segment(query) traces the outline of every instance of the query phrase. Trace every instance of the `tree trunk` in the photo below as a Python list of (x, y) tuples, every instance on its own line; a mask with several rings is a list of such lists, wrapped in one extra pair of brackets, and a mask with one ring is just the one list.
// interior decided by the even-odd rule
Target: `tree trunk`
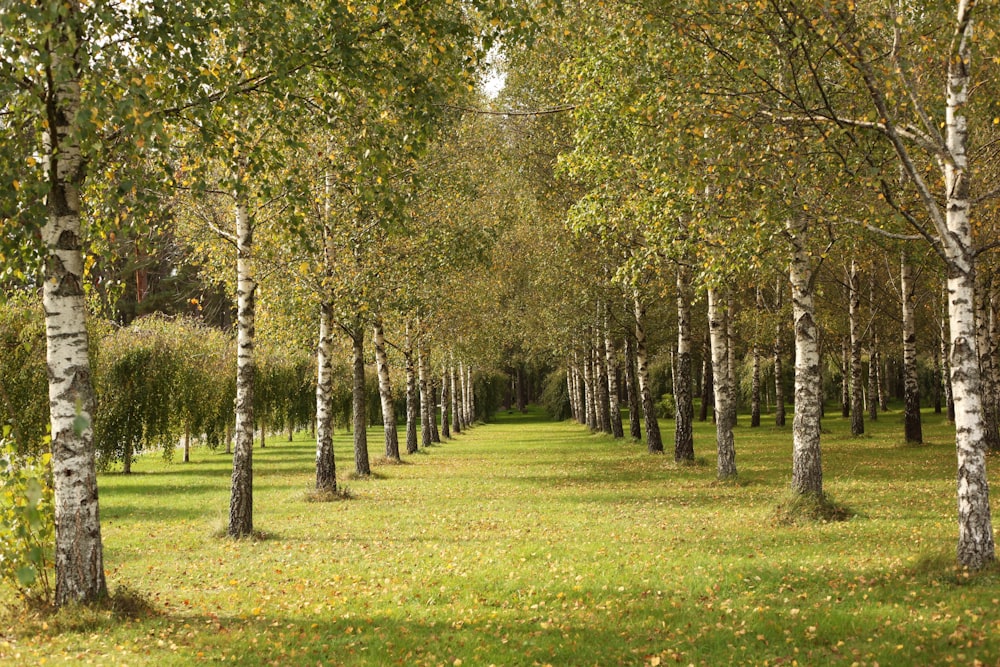
[(652, 396), (648, 372), (645, 325), (645, 307), (637, 289), (634, 294), (634, 312), (636, 324), (636, 343), (637, 377), (644, 416), (647, 438), (647, 449), (650, 454), (662, 453), (664, 450)]
[[(942, 362), (941, 373), (941, 380), (944, 396), (944, 400), (948, 422), (954, 424), (955, 418), (955, 405), (952, 390), (950, 375), (951, 375), (950, 362), (950, 343), (947, 314), (946, 312), (939, 320), (940, 340), (940, 349)], [(947, 310), (947, 288), (945, 291), (945, 307)]]
[[(85, 179), (85, 168), (74, 124), (80, 110), (80, 85), (75, 75), (57, 82), (47, 102), (48, 127), (45, 137), (46, 177), (49, 184), (42, 238), (46, 251), (43, 291), (46, 334), (52, 464), (52, 479), (54, 484), (56, 604), (62, 606), (72, 603), (94, 601), (107, 595), (103, 561), (93, 429), (94, 398), (86, 321), (80, 215), (80, 191)], [(59, 53), (71, 36), (62, 33), (52, 55), (51, 67), (55, 70), (68, 67)]]
[(451, 438), (450, 425), (450, 378), (447, 365), (442, 362), (441, 399), (441, 410), (440, 408), (441, 424), (440, 431), (443, 438)]
[(131, 468), (133, 457), (133, 444), (131, 439), (129, 439), (124, 443), (123, 460), (123, 475), (131, 475)]
[(719, 479), (728, 479), (736, 476), (735, 447), (733, 430), (735, 411), (733, 400), (733, 386), (729, 363), (728, 308), (716, 289), (708, 289), (708, 313), (712, 360), (714, 384), (717, 445), (717, 475)]
[[(775, 333), (773, 353), (775, 399), (775, 426), (784, 427), (786, 423), (786, 414), (784, 394), (783, 367), (783, 354), (784, 350), (783, 339), (783, 329), (779, 317), (775, 327)], [(780, 314), (783, 304), (784, 289), (780, 279), (776, 283), (775, 298), (775, 313)]]
[(316, 491), (337, 492), (335, 460), (333, 445), (333, 424), (334, 414), (333, 395), (332, 338), (333, 332), (332, 303), (325, 301), (321, 304), (319, 333), (317, 353), (316, 424)]
[(791, 284), (795, 341), (795, 382), (793, 430), (793, 465), (792, 488), (795, 493), (819, 496), (823, 496), (820, 438), (820, 427), (822, 395), (818, 330), (815, 320), (813, 273), (808, 250), (805, 245), (806, 224), (799, 222), (788, 222), (788, 229), (793, 251), (789, 272)]
[(957, 548), (958, 564), (977, 571), (995, 560), (995, 553), (986, 469), (986, 436), (982, 419), (981, 391), (974, 321), (975, 286), (974, 245), (970, 220), (970, 192), (971, 176), (967, 160), (967, 120), (963, 112), (968, 99), (969, 65), (971, 58), (973, 4), (963, 1), (957, 5), (957, 24), (961, 40), (954, 40), (958, 51), (948, 62), (946, 141), (951, 160), (943, 160), (946, 200), (945, 210), (947, 230), (950, 235), (943, 244), (948, 265), (948, 277), (952, 387), (956, 410), (957, 483), (959, 536)]
[[(872, 421), (876, 421), (878, 417), (878, 370), (877, 366), (878, 360), (878, 341), (877, 330), (873, 320), (870, 329), (869, 364), (868, 371), (868, 408), (869, 416)], [(876, 305), (874, 293), (874, 278), (869, 283), (869, 305), (874, 321), (874, 315), (876, 311)]]
[(906, 443), (922, 443), (922, 431), (919, 392), (914, 305), (915, 295), (912, 269), (904, 251), (901, 255), (901, 279), (904, 387), (904, 428)]
[[(984, 294), (982, 300), (987, 303), (987, 309), (989, 322), (986, 348), (982, 355), (990, 360), (987, 383), (983, 393), (985, 413), (989, 414), (993, 425), (995, 429), (1000, 429), (1000, 363), (998, 363), (998, 345), (1000, 345), (1000, 322), (998, 322), (998, 294), (1000, 294), (1000, 282), (993, 278), (988, 294)], [(1000, 451), (1000, 433), (995, 432), (990, 436), (994, 438), (988, 442), (988, 448), (994, 452)]]
[[(703, 342), (702, 363), (702, 380), (701, 403), (699, 417), (699, 421), (707, 421), (709, 413), (709, 405), (714, 403), (714, 375), (711, 352), (710, 334), (707, 331)], [(713, 412), (713, 422), (715, 421)]]
[(851, 435), (860, 435), (865, 432), (865, 397), (864, 380), (861, 373), (861, 291), (858, 286), (858, 262), (851, 259), (851, 269), (847, 276), (848, 294), (848, 316), (851, 333)]
[(253, 531), (252, 464), (252, 452), (254, 436), (254, 416), (253, 412), (254, 390), (255, 287), (255, 279), (251, 276), (252, 246), (252, 226), (246, 201), (242, 195), (238, 195), (236, 209), (237, 253), (237, 371), (235, 413), (236, 419), (228, 535), (234, 538), (249, 537)]
[(626, 370), (625, 375), (626, 389), (629, 407), (629, 417), (630, 435), (632, 439), (637, 441), (642, 439), (640, 395), (638, 390), (635, 366), (635, 345), (631, 335), (625, 335), (625, 344)]
[(360, 477), (368, 477), (371, 473), (367, 442), (367, 403), (365, 373), (364, 344), (364, 329), (360, 322), (356, 322), (351, 333), (353, 356), (352, 414), (354, 451), (355, 457), (356, 474)]
[(595, 396), (595, 384), (593, 376), (593, 352), (591, 347), (588, 343), (584, 361), (585, 408), (586, 416), (586, 425), (592, 431), (596, 431), (598, 423)]
[(475, 389), (473, 379), (474, 376), (472, 366), (468, 365), (466, 368), (467, 382), (467, 386), (468, 390), (467, 395), (467, 406), (468, 418), (467, 420), (470, 425), (476, 420), (475, 393)]
[(694, 461), (693, 432), (693, 420), (694, 414), (692, 384), (691, 333), (691, 303), (690, 276), (687, 269), (679, 268), (676, 277), (677, 296), (676, 300), (678, 324), (677, 343), (677, 357), (674, 384), (675, 414), (675, 461)]
[(461, 432), (461, 428), (459, 412), (459, 394), (457, 389), (456, 370), (454, 363), (454, 355), (452, 354), (449, 369), (449, 375), (451, 399), (451, 412), (452, 430), (456, 435)]
[(468, 419), (467, 403), (467, 378), (465, 372), (465, 365), (461, 360), (458, 365), (458, 377), (460, 388), (459, 414), (462, 429), (465, 430), (470, 426)]
[(418, 451), (417, 428), (418, 402), (416, 376), (414, 365), (412, 340), (410, 332), (410, 322), (406, 323), (404, 352), (406, 383), (406, 449), (408, 454), (413, 454)]
[(604, 338), (602, 334), (600, 307), (598, 308), (597, 324), (592, 331), (593, 335), (594, 357), (596, 376), (595, 384), (598, 409), (598, 426), (602, 432), (611, 434), (612, 430), (609, 404), (608, 375), (607, 361)]
[(437, 382), (432, 373), (430, 362), (430, 354), (428, 349), (425, 354), (427, 366), (428, 382), (430, 390), (430, 407), (429, 405), (430, 415), (431, 439), (433, 443), (438, 444), (442, 442), (438, 427), (436, 410), (438, 403), (439, 392), (438, 391)]
[(849, 418), (851, 413), (850, 376), (850, 344), (848, 338), (843, 338), (841, 342), (841, 405), (842, 417)]
[(429, 373), (425, 347), (422, 340), (423, 337), (418, 324), (417, 349), (417, 368), (419, 380), (421, 434), (421, 446), (426, 447), (432, 445), (432, 430), (431, 426), (432, 418)]
[(607, 313), (605, 308), (602, 326), (605, 339), (605, 343), (607, 374), (607, 388), (609, 399), (609, 411), (611, 432), (614, 438), (618, 439), (624, 437), (619, 400), (618, 369), (616, 349), (610, 331)]
[(527, 404), (526, 389), (527, 391), (524, 363), (519, 361), (516, 368), (515, 381), (516, 404), (518, 412), (525, 413)]
[(738, 424), (739, 386), (739, 377), (736, 356), (735, 322), (736, 306), (735, 298), (731, 290), (727, 290), (726, 319), (726, 336), (728, 377), (730, 383), (731, 421), (733, 428)]
[(992, 322), (992, 309), (990, 301), (993, 279), (985, 271), (977, 272), (977, 282), (976, 291), (977, 346), (980, 360), (981, 390), (983, 409), (983, 425), (987, 450), (1000, 450), (1000, 436), (994, 398), (996, 391), (994, 384), (994, 372), (995, 358), (992, 353), (991, 336), (991, 326), (995, 330), (995, 326)]
[(185, 423), (185, 427), (183, 451), (183, 463), (190, 463), (190, 454), (191, 428), (190, 423)]
[(373, 326), (373, 339), (375, 354), (385, 442), (385, 455), (387, 459), (399, 461), (400, 457), (394, 400), (390, 380), (389, 365), (385, 346), (384, 329), (381, 319), (377, 319)]
[(755, 343), (752, 348), (752, 366), (751, 389), (751, 428), (760, 427), (761, 423), (761, 362), (759, 346)]
[(577, 416), (577, 406), (575, 388), (575, 369), (569, 356), (567, 354), (566, 367), (566, 381), (567, 395), (570, 405), (571, 415), (575, 420)]

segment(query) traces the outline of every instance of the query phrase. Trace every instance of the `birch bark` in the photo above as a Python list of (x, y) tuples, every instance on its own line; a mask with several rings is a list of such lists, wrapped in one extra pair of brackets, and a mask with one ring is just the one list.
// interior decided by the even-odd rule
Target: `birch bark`
[[(786, 414), (784, 394), (784, 386), (783, 355), (784, 351), (783, 336), (783, 328), (779, 320), (775, 326), (775, 335), (773, 349), (774, 383), (775, 393), (775, 426), (784, 427), (786, 423)], [(779, 278), (775, 290), (775, 313), (780, 314), (783, 306), (783, 299), (784, 289)]]
[(618, 368), (616, 351), (609, 327), (606, 309), (602, 325), (605, 343), (607, 374), (607, 389), (609, 400), (609, 410), (611, 433), (615, 439), (624, 437), (619, 400)]
[(922, 443), (922, 429), (920, 408), (914, 304), (915, 298), (915, 283), (911, 266), (904, 251), (901, 255), (900, 271), (902, 310), (903, 357), (904, 387), (904, 431), (906, 441), (910, 443)]
[(254, 416), (253, 412), (254, 388), (255, 289), (256, 283), (252, 273), (252, 241), (253, 225), (244, 195), (237, 193), (236, 198), (237, 285), (237, 373), (235, 411), (235, 438), (228, 534), (235, 538), (249, 537), (253, 532), (252, 455), (254, 432)]
[(691, 343), (691, 300), (689, 272), (684, 268), (679, 268), (676, 277), (677, 296), (676, 301), (678, 325), (677, 342), (677, 358), (675, 384), (675, 461), (694, 461), (693, 432), (694, 409), (693, 405)]
[(432, 444), (432, 430), (431, 426), (432, 416), (428, 362), (425, 353), (425, 348), (422, 341), (422, 336), (418, 333), (416, 346), (417, 350), (417, 369), (419, 381), (421, 434), (421, 445), (426, 448)]
[(636, 375), (635, 348), (632, 335), (625, 335), (625, 352), (626, 370), (625, 374), (626, 386), (629, 408), (629, 422), (631, 438), (638, 441), (642, 439), (641, 417), (641, 407)]
[(656, 454), (664, 451), (651, 390), (647, 364), (647, 357), (645, 323), (645, 306), (641, 299), (638, 290), (635, 290), (633, 300), (634, 312), (636, 324), (636, 345), (637, 377), (644, 417), (647, 437), (647, 449), (649, 453)]
[(46, 249), (43, 292), (45, 319), (56, 542), (55, 547), (55, 603), (60, 606), (76, 602), (91, 602), (107, 595), (104, 571), (93, 430), (94, 399), (86, 324), (86, 307), (83, 286), (83, 258), (81, 248), (80, 191), (85, 179), (85, 167), (74, 124), (80, 109), (80, 87), (75, 65), (63, 62), (62, 52), (70, 35), (60, 34), (64, 41), (52, 51), (51, 71), (72, 70), (73, 76), (55, 82), (53, 93), (47, 102), (48, 130), (45, 137), (46, 173), (50, 188), (46, 202), (46, 220), (42, 230), (42, 239)]
[(407, 321), (405, 332), (404, 356), (406, 383), (406, 449), (408, 454), (413, 454), (418, 451), (417, 428), (417, 418), (419, 409), (417, 392), (416, 373), (414, 366), (413, 347), (410, 330), (410, 323)]
[(373, 325), (373, 341), (375, 354), (385, 442), (385, 455), (387, 459), (399, 461), (400, 457), (394, 400), (391, 386), (388, 360), (385, 345), (384, 328), (381, 319), (377, 319)]
[(333, 446), (333, 402), (332, 329), (333, 325), (332, 304), (325, 301), (321, 304), (319, 334), (317, 349), (316, 430), (317, 447), (316, 456), (316, 491), (337, 491), (334, 451)]
[(353, 438), (356, 472), (359, 477), (368, 477), (371, 473), (367, 442), (367, 401), (365, 375), (364, 348), (364, 329), (360, 322), (356, 322), (351, 332), (353, 369), (352, 400)]
[(451, 401), (451, 409), (452, 431), (456, 434), (461, 433), (461, 428), (459, 412), (459, 394), (457, 388), (456, 375), (456, 371), (454, 363), (454, 356), (452, 352), (450, 357), (449, 374)]
[(795, 338), (795, 411), (793, 419), (793, 465), (792, 488), (795, 493), (819, 496), (823, 496), (820, 439), (820, 428), (822, 392), (818, 338), (818, 329), (816, 324), (813, 288), (813, 270), (804, 237), (807, 232), (805, 223), (789, 221), (788, 226), (789, 237), (793, 249), (789, 272), (791, 285)]
[(450, 403), (451, 399), (450, 392), (450, 377), (447, 364), (442, 363), (441, 384), (441, 406), (440, 410), (441, 424), (440, 430), (442, 438), (451, 438), (450, 425)]
[(733, 386), (729, 363), (728, 308), (716, 289), (708, 289), (708, 314), (714, 384), (717, 446), (717, 475), (719, 479), (728, 479), (736, 476), (737, 472), (735, 461), (735, 446), (733, 430), (735, 411), (733, 400)]

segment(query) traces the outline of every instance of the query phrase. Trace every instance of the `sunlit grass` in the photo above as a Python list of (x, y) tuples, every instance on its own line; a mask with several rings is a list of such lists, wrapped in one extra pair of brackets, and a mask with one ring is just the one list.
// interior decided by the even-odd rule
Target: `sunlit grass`
[[(225, 454), (196, 449), (190, 465), (141, 458), (132, 476), (101, 476), (101, 507), (109, 582), (126, 585), (152, 604), (152, 612), (128, 615), (73, 611), (53, 617), (27, 611), (7, 616), (0, 641), (0, 661), (20, 665), (54, 662), (154, 665), (233, 661), (243, 664), (447, 665), (786, 664), (995, 664), (1000, 658), (1000, 578), (995, 570), (973, 577), (952, 568), (955, 538), (954, 435), (938, 416), (925, 412), (926, 446), (903, 446), (899, 413), (884, 414), (865, 437), (851, 438), (847, 421), (834, 416), (824, 421), (824, 462), (826, 491), (857, 514), (846, 521), (779, 524), (775, 511), (788, 497), (791, 428), (750, 429), (744, 415), (736, 435), (739, 484), (716, 485), (712, 424), (697, 424), (696, 453), (705, 465), (677, 466), (670, 456), (648, 456), (643, 445), (617, 441), (532, 414), (506, 415), (395, 465), (378, 466), (376, 478), (349, 480), (351, 498), (336, 502), (307, 502), (316, 448), (304, 435), (254, 451), (256, 527), (267, 539), (235, 542), (216, 536), (227, 520), (230, 462)], [(346, 437), (335, 437), (339, 479), (347, 479), (353, 460)], [(665, 440), (669, 441), (673, 423), (664, 421)]]

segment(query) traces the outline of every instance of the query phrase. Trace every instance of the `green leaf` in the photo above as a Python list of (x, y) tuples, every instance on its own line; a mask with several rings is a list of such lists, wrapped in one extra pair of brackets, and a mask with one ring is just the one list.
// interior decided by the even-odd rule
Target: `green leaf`
[(35, 567), (31, 565), (23, 565), (17, 569), (16, 574), (17, 579), (20, 585), (24, 587), (29, 587), (34, 584), (37, 578), (37, 573)]

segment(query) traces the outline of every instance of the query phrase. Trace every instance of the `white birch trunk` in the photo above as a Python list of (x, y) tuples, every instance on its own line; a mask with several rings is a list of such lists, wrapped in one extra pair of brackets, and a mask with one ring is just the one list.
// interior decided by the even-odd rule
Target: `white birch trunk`
[(647, 451), (654, 454), (663, 452), (664, 450), (651, 391), (647, 362), (647, 352), (645, 326), (645, 307), (637, 288), (633, 295), (633, 303), (636, 328), (636, 349), (637, 377), (647, 436)]
[(468, 418), (467, 420), (470, 425), (474, 422), (476, 418), (474, 385), (473, 378), (474, 376), (472, 366), (470, 365), (466, 367), (468, 394), (467, 392), (467, 406)]
[(728, 479), (736, 476), (735, 451), (733, 428), (735, 420), (735, 406), (733, 400), (733, 385), (730, 366), (727, 305), (720, 302), (720, 296), (716, 289), (708, 289), (708, 313), (714, 385), (717, 445), (717, 475), (719, 479)]
[(237, 288), (237, 373), (235, 411), (235, 438), (228, 534), (235, 538), (249, 537), (253, 532), (252, 455), (254, 432), (254, 416), (253, 412), (254, 384), (255, 295), (256, 283), (252, 275), (252, 237), (253, 227), (245, 197), (241, 194), (236, 194)]
[[(779, 319), (775, 325), (775, 335), (773, 351), (775, 401), (775, 426), (784, 427), (786, 423), (786, 415), (784, 395), (783, 368), (783, 355), (784, 351), (783, 338), (783, 328)], [(781, 313), (784, 291), (780, 278), (775, 285), (775, 313)]]
[(674, 394), (676, 411), (675, 420), (675, 461), (694, 461), (693, 432), (694, 409), (693, 405), (691, 341), (691, 294), (689, 270), (679, 267), (676, 277), (677, 296), (676, 301), (678, 323), (677, 328), (677, 360), (674, 387)]
[(904, 388), (904, 431), (906, 441), (912, 443), (922, 443), (922, 429), (920, 408), (914, 304), (915, 296), (915, 283), (912, 273), (912, 267), (908, 260), (904, 251), (901, 255), (901, 284)]
[(616, 351), (609, 327), (607, 309), (604, 309), (602, 326), (605, 342), (607, 377), (607, 384), (609, 400), (610, 425), (613, 438), (623, 438), (624, 434), (619, 402), (618, 367)]
[(381, 319), (374, 321), (373, 328), (373, 341), (375, 352), (377, 372), (385, 441), (385, 455), (387, 459), (399, 461), (400, 457), (395, 408), (390, 380), (389, 366), (385, 346), (384, 328)]
[(852, 259), (850, 269), (847, 275), (848, 297), (847, 311), (851, 340), (851, 435), (862, 435), (865, 431), (865, 399), (864, 382), (861, 372), (861, 291), (858, 287), (858, 262)]
[(317, 350), (316, 427), (317, 450), (316, 455), (316, 491), (337, 491), (335, 463), (333, 444), (333, 402), (332, 331), (332, 305), (328, 302), (321, 303), (319, 333)]
[(460, 433), (462, 429), (460, 421), (459, 408), (459, 396), (454, 359), (454, 355), (453, 353), (450, 354), (449, 377), (451, 397), (451, 409), (452, 431), (456, 434)]
[(356, 321), (350, 333), (352, 344), (353, 377), (352, 390), (353, 439), (355, 459), (355, 474), (360, 477), (368, 477), (371, 473), (367, 441), (367, 403), (364, 350), (364, 328), (360, 321)]
[(986, 466), (986, 435), (983, 422), (974, 315), (975, 291), (974, 243), (970, 221), (970, 180), (966, 149), (968, 141), (965, 112), (970, 74), (973, 0), (959, 0), (956, 17), (959, 28), (957, 50), (948, 65), (946, 120), (946, 140), (951, 159), (944, 161), (946, 226), (950, 237), (944, 244), (949, 266), (948, 282), (951, 347), (951, 380), (955, 409), (957, 464), (957, 488), (959, 533), (957, 556), (959, 564), (977, 570), (996, 560), (992, 527)]
[(450, 404), (451, 400), (450, 387), (450, 376), (447, 365), (442, 361), (441, 384), (441, 406), (440, 410), (441, 426), (440, 430), (442, 438), (451, 438), (450, 427)]
[(469, 427), (468, 413), (467, 409), (468, 403), (467, 397), (468, 389), (464, 363), (461, 360), (458, 365), (458, 375), (461, 393), (460, 402), (460, 408), (459, 412), (463, 430)]
[[(55, 131), (46, 135), (46, 173), (50, 187), (46, 202), (47, 210), (42, 235), (47, 254), (44, 273), (43, 300), (45, 314), (55, 525), (56, 604), (61, 606), (77, 602), (91, 602), (107, 595), (103, 561), (93, 429), (94, 399), (86, 322), (86, 307), (83, 286), (83, 259), (80, 244), (80, 192), (85, 176), (79, 143), (72, 125), (80, 109), (80, 87), (76, 77), (55, 84), (54, 94), (48, 102), (48, 119)], [(56, 72), (64, 67), (56, 48), (51, 66)]]
[(808, 250), (805, 244), (806, 224), (797, 222), (788, 222), (788, 230), (793, 249), (789, 272), (791, 284), (795, 341), (795, 373), (793, 433), (793, 465), (792, 488), (795, 493), (823, 496), (820, 440), (820, 423), (822, 412), (822, 383), (821, 379), (818, 328), (815, 321), (815, 310), (813, 288), (813, 271)]
[(417, 423), (419, 408), (419, 401), (417, 389), (416, 371), (413, 357), (414, 353), (410, 329), (411, 325), (407, 321), (405, 333), (404, 357), (405, 361), (406, 389), (406, 449), (408, 454), (415, 454), (418, 450)]
[(425, 350), (422, 340), (422, 334), (418, 323), (417, 350), (417, 369), (419, 385), (420, 401), (421, 445), (426, 448), (432, 444), (432, 431), (431, 426), (432, 416), (429, 374)]

